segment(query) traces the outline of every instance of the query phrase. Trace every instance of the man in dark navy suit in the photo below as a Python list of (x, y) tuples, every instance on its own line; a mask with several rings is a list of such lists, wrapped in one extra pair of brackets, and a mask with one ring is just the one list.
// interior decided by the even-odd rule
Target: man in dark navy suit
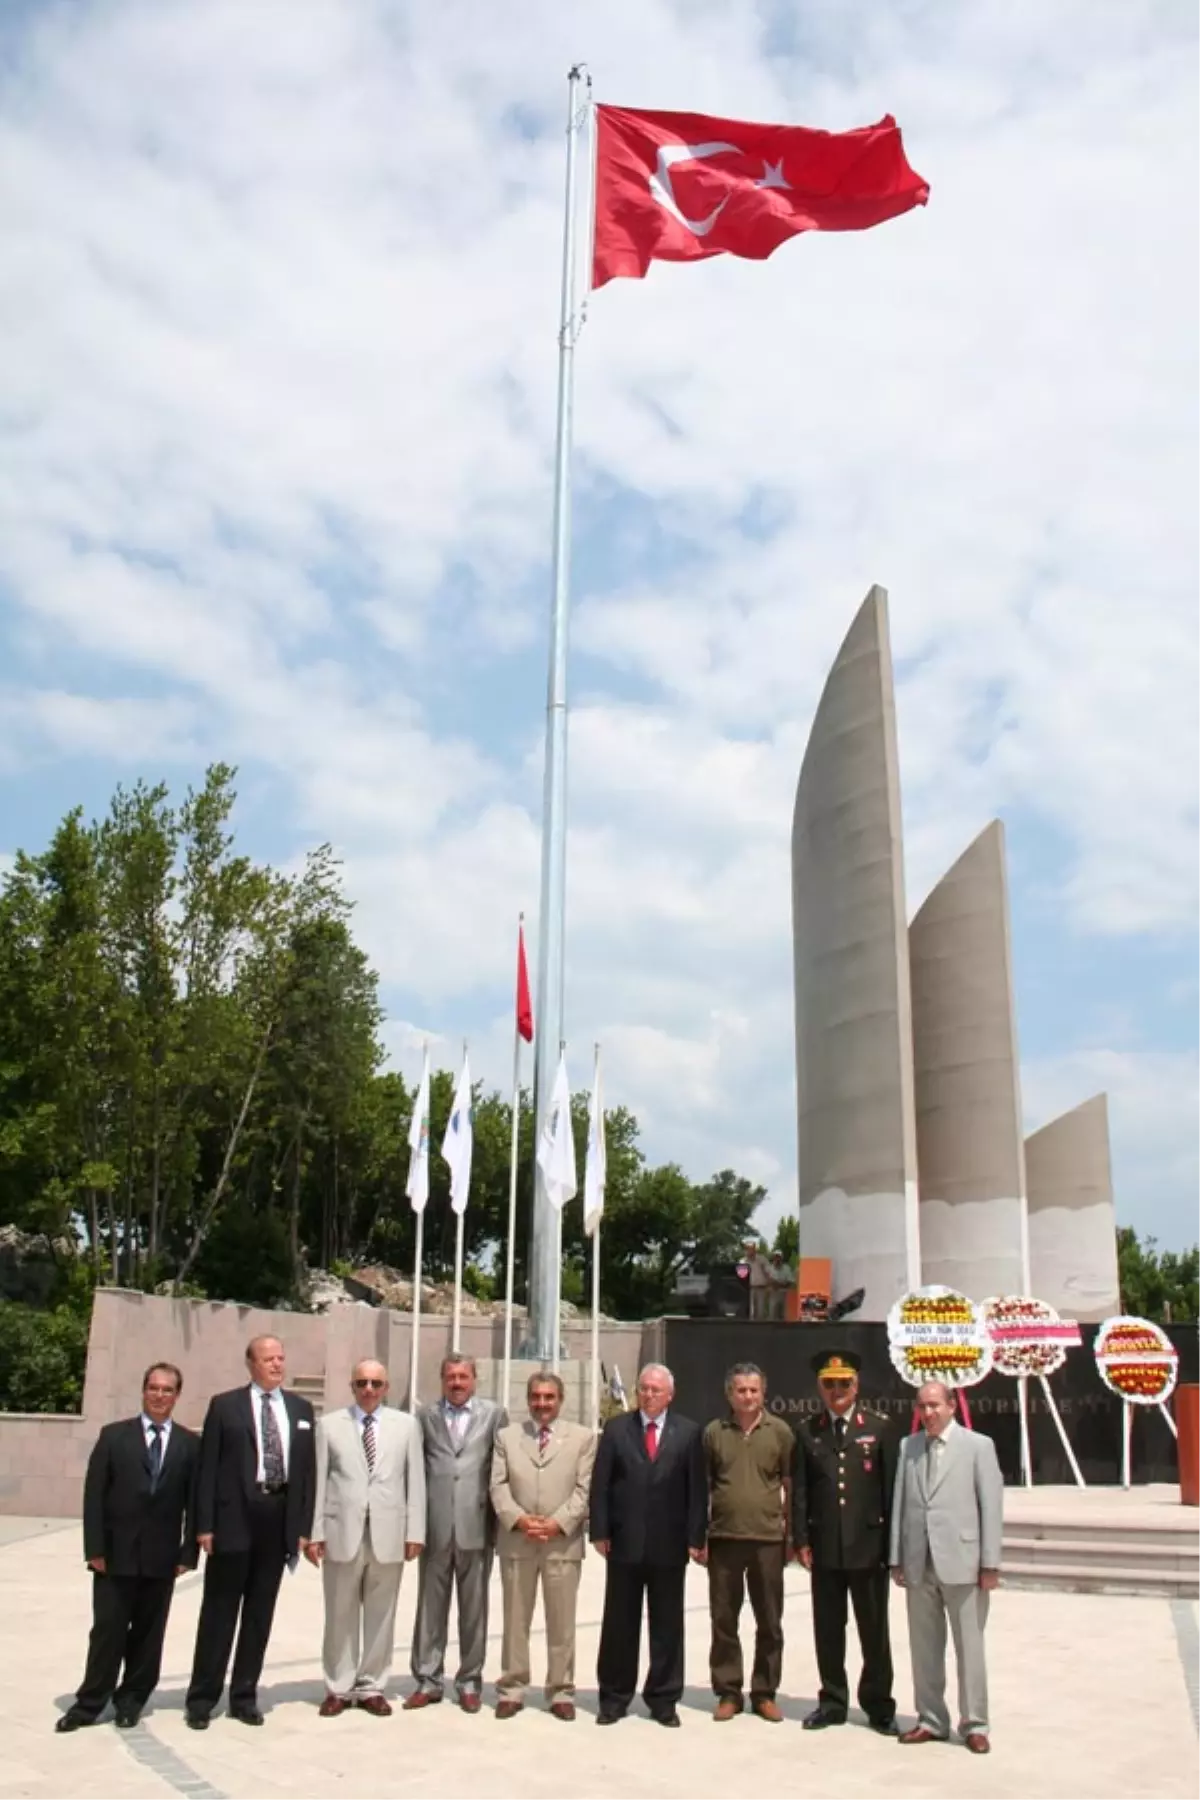
[(200, 1439), (171, 1418), (183, 1382), (175, 1365), (157, 1363), (145, 1371), (140, 1415), (103, 1426), (89, 1460), (84, 1487), (83, 1524), (85, 1562), (93, 1573), (93, 1621), (83, 1682), (67, 1712), (60, 1717), (55, 1728), (63, 1733), (94, 1724), (112, 1697), (118, 1727), (132, 1728), (158, 1683), (164, 1638), (176, 1576), (196, 1567), (197, 1553), (190, 1517)]
[(650, 1659), (642, 1695), (653, 1718), (663, 1726), (679, 1726), (677, 1707), (684, 1686), (684, 1593), (688, 1559), (705, 1562), (708, 1507), (706, 1466), (700, 1426), (672, 1411), (674, 1379), (663, 1365), (649, 1365), (640, 1373), (637, 1390), (639, 1410), (610, 1420), (599, 1442), (590, 1490), (589, 1535), (597, 1551), (607, 1559), (605, 1598), (597, 1668), (600, 1724), (613, 1724), (626, 1713), (636, 1689), (643, 1603), (648, 1613)]
[(205, 1420), (196, 1489), (195, 1530), (207, 1562), (191, 1679), (186, 1700), (186, 1722), (192, 1729), (205, 1729), (222, 1693), (232, 1652), (229, 1714), (244, 1725), (263, 1724), (256, 1695), (284, 1568), (305, 1550), (311, 1535), (315, 1498), (314, 1413), (309, 1401), (283, 1389), (286, 1363), (283, 1344), (272, 1335), (253, 1338), (245, 1351), (251, 1384), (213, 1397)]

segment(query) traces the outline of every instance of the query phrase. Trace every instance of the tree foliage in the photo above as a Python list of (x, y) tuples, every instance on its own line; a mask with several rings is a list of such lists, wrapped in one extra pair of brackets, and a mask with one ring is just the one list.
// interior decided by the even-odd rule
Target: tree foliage
[[(283, 874), (237, 853), (231, 828), (234, 770), (219, 763), (176, 805), (163, 784), (118, 788), (103, 819), (68, 813), (41, 854), (19, 852), (0, 892), (0, 1222), (75, 1245), (88, 1280), (270, 1305), (300, 1301), (306, 1267), (373, 1259), (411, 1268), (415, 1220), (404, 1194), (412, 1097), (399, 1073), (383, 1070), (376, 977), (353, 938), (338, 867), (327, 845), (311, 852), (298, 873)], [(666, 1310), (679, 1271), (735, 1261), (765, 1192), (727, 1169), (696, 1185), (675, 1164), (647, 1167), (633, 1114), (620, 1107), (607, 1114), (607, 1199), (603, 1225), (602, 1306), (622, 1317)], [(475, 1091), (473, 1188), (464, 1223), (470, 1286), (501, 1292), (508, 1209), (511, 1108), (506, 1098)], [(425, 1218), (425, 1272), (445, 1279), (453, 1269), (454, 1227), (446, 1168), (437, 1153), (452, 1104), (453, 1076), (441, 1071), (432, 1079), (430, 1201)], [(518, 1298), (524, 1298), (534, 1167), (534, 1117), (527, 1095), (520, 1116), (515, 1266)], [(577, 1201), (563, 1213), (563, 1295), (579, 1299), (590, 1292), (590, 1251)], [(587, 1131), (586, 1096), (575, 1096), (572, 1113), (581, 1183)], [(51, 1392), (55, 1379), (19, 1381), (20, 1390)]]
[(1194, 1322), (1200, 1313), (1200, 1247), (1194, 1246), (1183, 1252), (1160, 1252), (1152, 1235), (1141, 1240), (1132, 1228), (1122, 1227), (1117, 1232), (1119, 1276), (1122, 1306), (1127, 1313), (1161, 1323)]

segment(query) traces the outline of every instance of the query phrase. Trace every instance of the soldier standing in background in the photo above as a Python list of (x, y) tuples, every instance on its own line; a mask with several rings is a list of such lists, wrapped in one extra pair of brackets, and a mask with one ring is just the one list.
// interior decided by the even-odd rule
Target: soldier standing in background
[(848, 1602), (853, 1604), (863, 1662), (857, 1697), (873, 1728), (884, 1735), (897, 1736), (888, 1617), (889, 1586), (888, 1567), (890, 1511), (897, 1464), (897, 1438), (890, 1420), (858, 1402), (859, 1356), (826, 1351), (812, 1360), (823, 1402), (822, 1411), (797, 1425), (792, 1474), (793, 1552), (811, 1574), (814, 1636), (820, 1683), (818, 1707), (802, 1722), (808, 1731), (845, 1723), (849, 1700), (845, 1655)]

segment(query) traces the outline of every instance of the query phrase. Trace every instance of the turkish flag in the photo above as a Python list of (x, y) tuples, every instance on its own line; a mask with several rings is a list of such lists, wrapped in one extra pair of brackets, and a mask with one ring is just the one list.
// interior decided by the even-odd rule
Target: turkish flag
[(526, 1042), (533, 1042), (534, 1025), (523, 932), (523, 926), (519, 926), (516, 995), (516, 1030)]
[(598, 115), (593, 288), (617, 277), (644, 278), (651, 260), (690, 261), (725, 253), (763, 260), (787, 239), (806, 230), (844, 231), (865, 229), (926, 203), (930, 187), (907, 163), (898, 126), (889, 115), (876, 125), (840, 133), (726, 120), (682, 112), (625, 110), (601, 104)]

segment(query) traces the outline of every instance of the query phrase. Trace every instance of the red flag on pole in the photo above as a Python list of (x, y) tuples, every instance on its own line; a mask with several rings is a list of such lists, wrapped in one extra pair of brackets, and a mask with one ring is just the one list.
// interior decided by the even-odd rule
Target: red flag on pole
[(516, 1030), (526, 1042), (533, 1042), (534, 1026), (522, 923), (519, 927), (516, 994)]
[(806, 230), (847, 231), (868, 228), (927, 202), (929, 186), (908, 164), (895, 120), (889, 115), (873, 126), (837, 133), (805, 128), (730, 121), (690, 113), (628, 110), (602, 105), (598, 109), (593, 288), (617, 277), (644, 278), (651, 260), (690, 261), (724, 253), (764, 260), (786, 239)]

